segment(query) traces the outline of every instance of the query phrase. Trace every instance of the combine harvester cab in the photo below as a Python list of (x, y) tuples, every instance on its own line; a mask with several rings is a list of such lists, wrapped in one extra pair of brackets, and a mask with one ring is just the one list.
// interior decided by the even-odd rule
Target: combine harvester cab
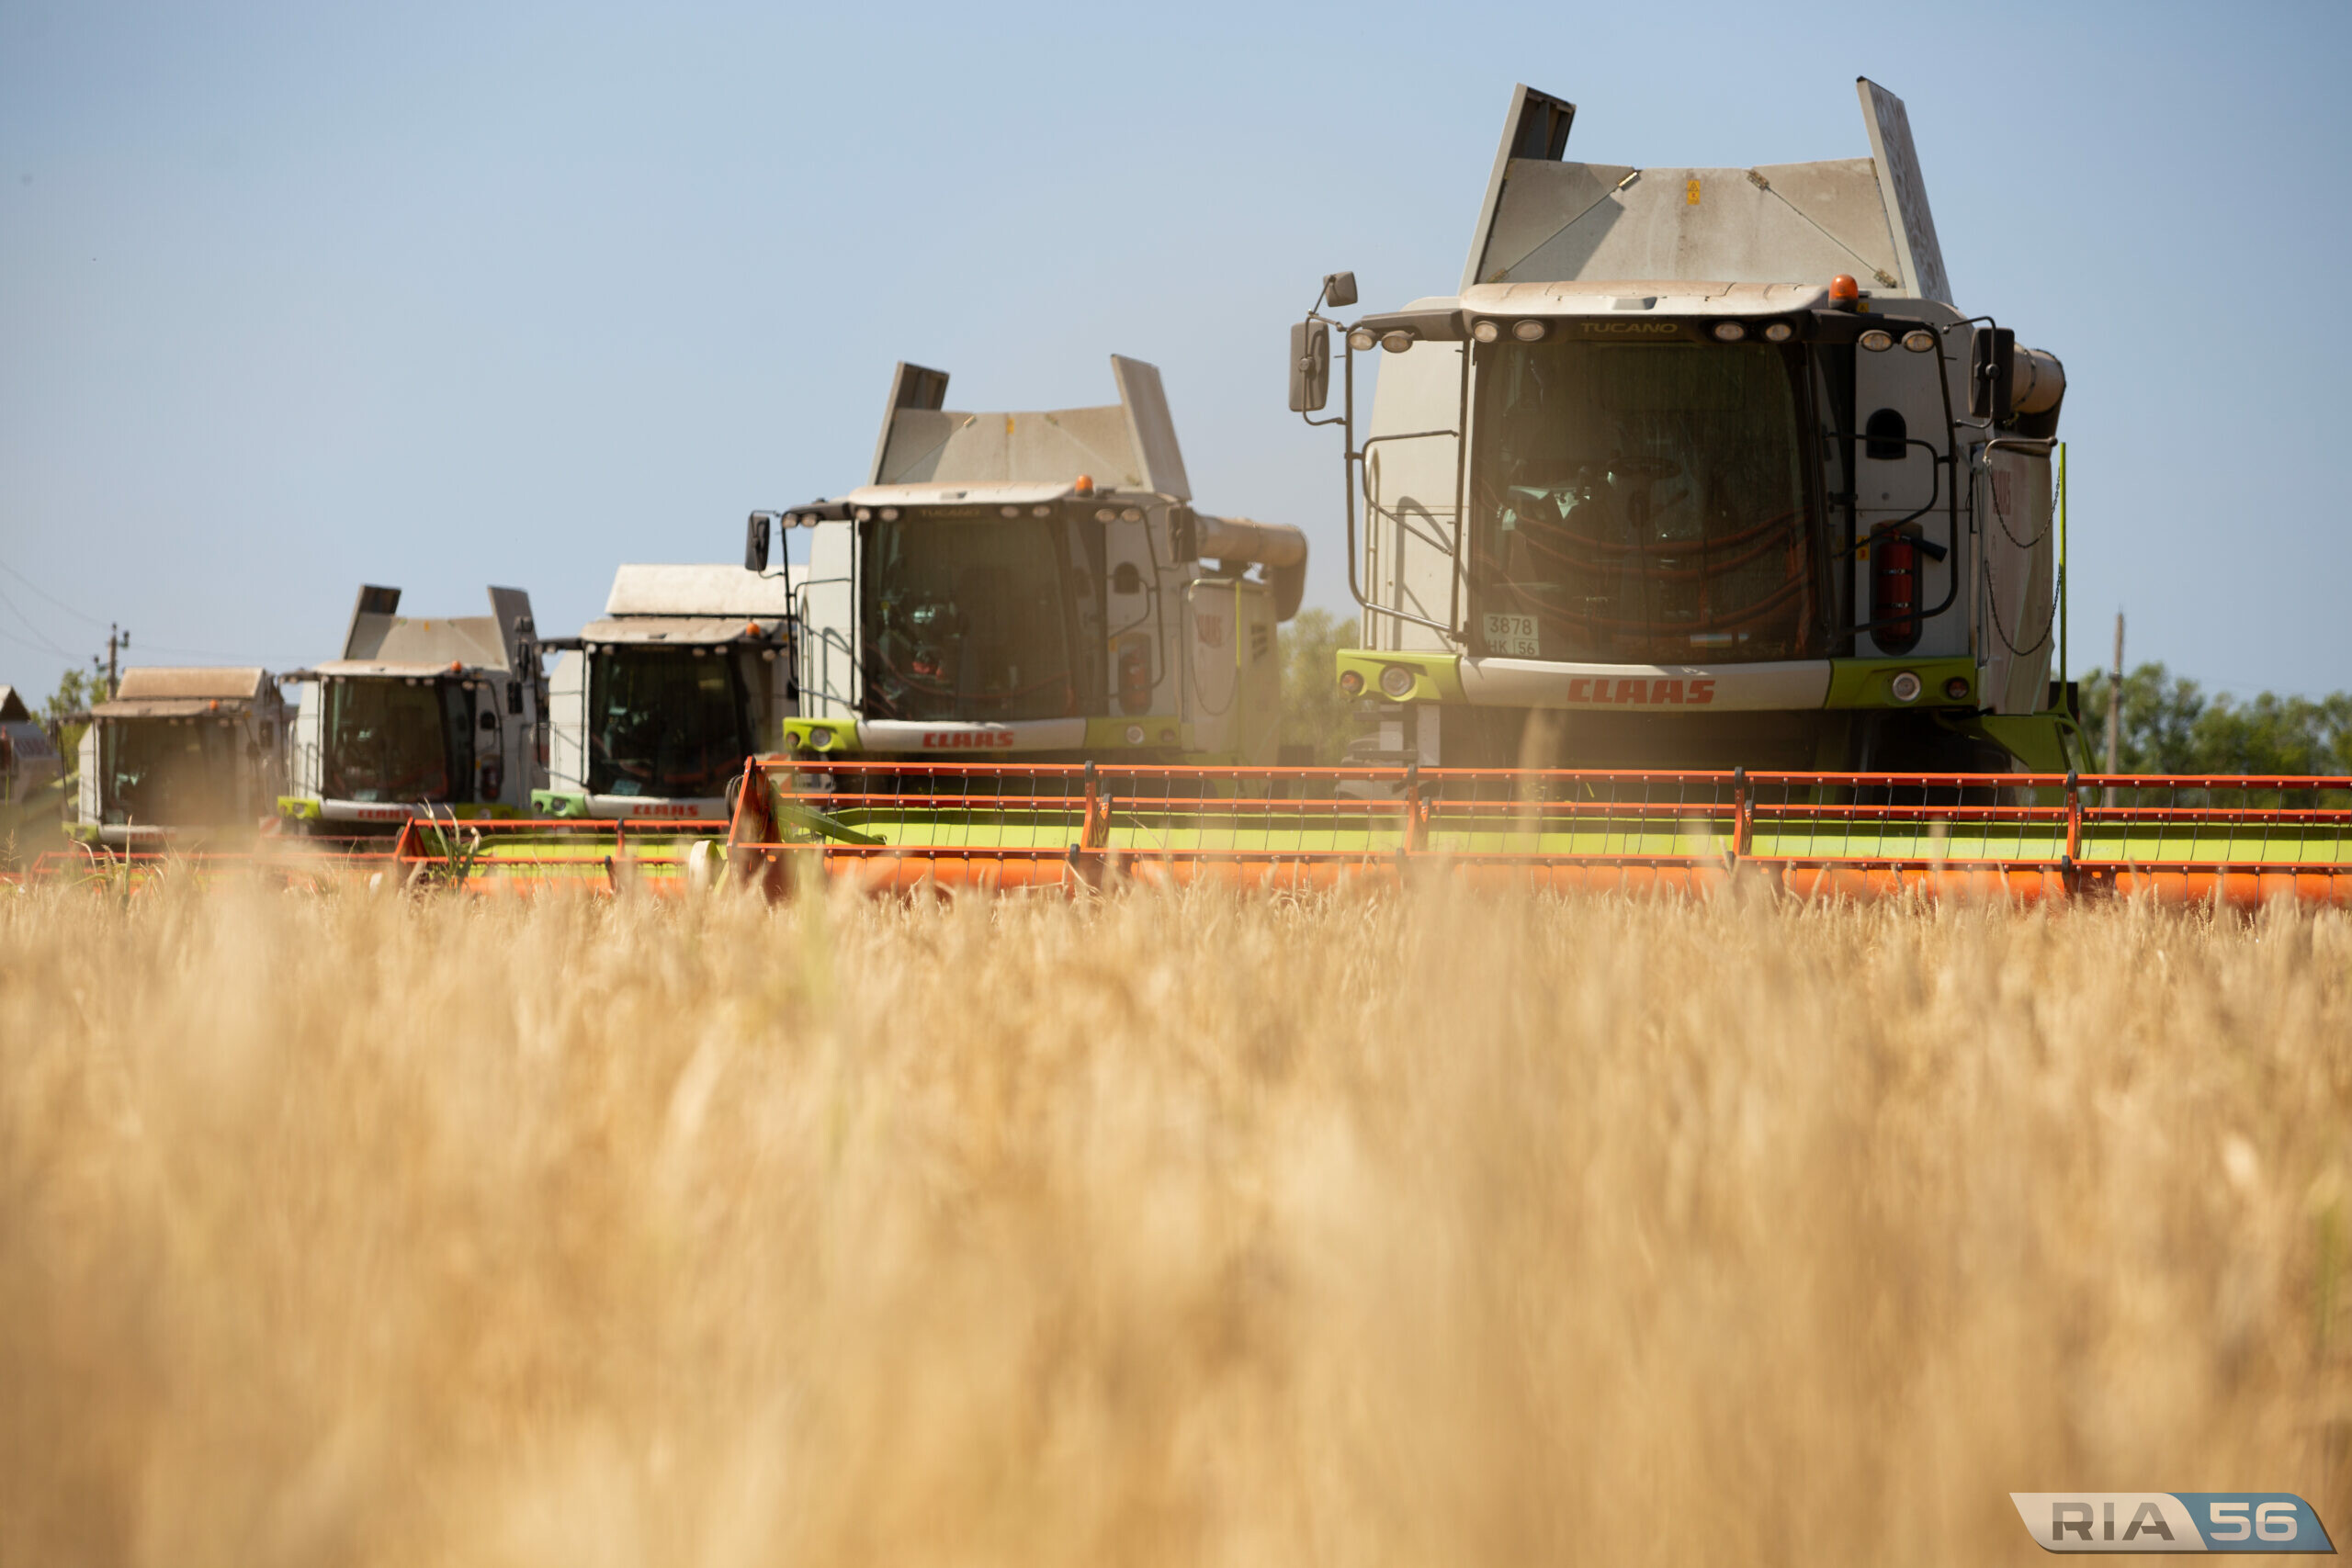
[(369, 586), (360, 589), (341, 658), (285, 677), (317, 687), (296, 715), (292, 786), (277, 802), (279, 813), (294, 829), (316, 836), (343, 839), (397, 834), (416, 816), (465, 820), (523, 818), (546, 776), (547, 696), (527, 593), (513, 589), (491, 588), (491, 615), (425, 620), (399, 615), (400, 589)]
[[(1277, 625), (1295, 614), (1304, 588), (1307, 545), (1297, 528), (1197, 513), (1158, 370), (1114, 355), (1117, 404), (1029, 413), (945, 410), (946, 373), (900, 364), (865, 485), (844, 496), (780, 513), (782, 524), (812, 530), (809, 566), (799, 601), (800, 716), (785, 724), (788, 750), (799, 757), (927, 764), (991, 761), (1270, 763), (1276, 760), (1281, 720)], [(752, 516), (746, 567), (764, 569), (770, 513)]]
[(534, 793), (535, 812), (542, 818), (719, 826), (729, 818), (729, 795), (749, 758), (784, 746), (786, 722), (797, 711), (793, 623), (797, 571), (752, 572), (729, 565), (624, 565), (618, 569), (603, 617), (574, 637), (546, 640), (543, 649), (568, 653), (548, 674), (552, 722), (548, 787)]
[[(1350, 555), (1366, 647), (1340, 659), (1341, 685), (1382, 705), (1376, 758), (1437, 766), (1799, 770), (2058, 773), (2086, 766), (2075, 720), (2049, 673), (2062, 644), (2053, 453), (2064, 378), (2060, 364), (1953, 305), (1904, 105), (1867, 80), (1859, 85), (1871, 156), (1748, 168), (1630, 168), (1564, 162), (1574, 106), (1522, 87), (1514, 94), (1459, 292), (1359, 319), (1346, 334)], [(1369, 438), (1354, 439), (1354, 355), (1380, 348)], [(1310, 375), (1294, 377), (1294, 407), (1322, 406)], [(1319, 315), (1301, 330), (1306, 353), (1329, 353)]]

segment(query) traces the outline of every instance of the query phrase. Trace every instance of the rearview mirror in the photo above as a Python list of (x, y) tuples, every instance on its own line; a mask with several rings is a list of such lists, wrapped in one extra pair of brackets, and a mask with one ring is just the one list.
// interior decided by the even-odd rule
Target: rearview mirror
[(1324, 303), (1334, 309), (1342, 309), (1355, 305), (1358, 300), (1357, 286), (1352, 272), (1340, 272), (1326, 276), (1324, 282)]
[(745, 570), (756, 573), (764, 572), (770, 555), (770, 517), (764, 513), (753, 513), (748, 517), (744, 562)]
[(1329, 399), (1331, 350), (1328, 327), (1318, 320), (1295, 322), (1291, 330), (1291, 354), (1289, 385), (1289, 409), (1303, 413), (1323, 410)]
[(1972, 370), (1969, 395), (1970, 417), (2005, 423), (2014, 416), (2014, 331), (1981, 325), (1972, 333)]

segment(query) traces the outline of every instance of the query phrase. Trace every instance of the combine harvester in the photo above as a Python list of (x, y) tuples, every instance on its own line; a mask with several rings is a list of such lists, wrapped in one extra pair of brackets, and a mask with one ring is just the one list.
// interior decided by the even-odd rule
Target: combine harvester
[(359, 589), (340, 658), (282, 678), (316, 688), (295, 716), (290, 788), (277, 799), (280, 832), (322, 854), (382, 862), (429, 859), (462, 877), (479, 846), (481, 823), (524, 818), (546, 774), (548, 698), (528, 595), (521, 590), (492, 587), (489, 615), (427, 619), (400, 615), (400, 589), (370, 585)]
[(67, 834), (83, 843), (141, 853), (230, 846), (248, 850), (284, 786), (288, 750), (287, 712), (276, 681), (261, 668), (136, 667), (124, 670), (112, 697), (76, 717), (88, 723), (78, 747), (76, 792)]
[(278, 859), (268, 830), (287, 774), (289, 711), (271, 673), (257, 667), (135, 667), (123, 671), (112, 696), (68, 720), (86, 725), (79, 743), (72, 793), (62, 803), (63, 832), (75, 848), (40, 856), (31, 866), (34, 875), (147, 874), (169, 864), (207, 874)]
[(727, 796), (750, 756), (779, 749), (798, 698), (793, 674), (793, 576), (751, 572), (728, 565), (622, 565), (616, 575), (604, 616), (574, 637), (545, 640), (543, 649), (573, 653), (550, 671), (552, 733), (549, 787), (533, 793), (534, 808), (541, 817), (638, 823), (691, 822), (723, 829), (729, 813)]
[[(481, 823), (467, 829), (460, 869), (471, 886), (513, 889), (565, 882), (613, 887), (631, 876), (680, 877), (695, 843), (725, 839), (731, 795), (750, 758), (783, 745), (785, 722), (796, 710), (792, 572), (763, 574), (727, 565), (628, 565), (619, 567), (603, 616), (572, 637), (542, 639), (541, 651), (565, 654), (548, 675), (551, 735), (548, 785), (532, 793), (533, 819)], [(404, 873), (451, 868), (446, 832), (420, 820), (398, 847)]]
[[(1745, 866), (1798, 893), (1981, 892), (2031, 898), (2106, 890), (2250, 903), (2280, 894), (2352, 903), (2352, 780), (2091, 778), (2070, 688), (2049, 675), (2065, 643), (2061, 364), (1953, 306), (1903, 104), (1867, 80), (1859, 86), (1871, 155), (1830, 163), (1729, 169), (1608, 167), (1564, 162), (1574, 106), (1522, 86), (1514, 93), (1458, 292), (1346, 323), (1321, 314), (1356, 303), (1352, 276), (1334, 274), (1291, 339), (1291, 408), (1310, 416), (1328, 404), (1335, 326), (1343, 355), (1343, 434), (1349, 569), (1367, 646), (1341, 656), (1336, 676), (1377, 718), (1356, 771), (1152, 765), (1071, 712), (1046, 747), (1010, 724), (955, 733), (983, 714), (947, 701), (999, 689), (932, 654), (976, 597), (891, 593), (888, 526), (918, 506), (1065, 518), (1091, 498), (1053, 474), (1016, 496), (1011, 469), (923, 468), (954, 441), (1001, 441), (989, 416), (944, 415), (922, 372), (905, 370), (870, 488), (797, 517), (836, 530), (809, 586), (842, 596), (828, 622), (830, 737), (808, 726), (794, 756), (753, 763), (731, 839), (747, 871), (817, 863), (878, 886), (1089, 881), (1114, 863), (1164, 877), (1303, 886), (1435, 863), (1476, 881), (1559, 886), (1704, 886)], [(1050, 592), (990, 590), (1014, 626), (1050, 626)], [(1355, 355), (1384, 351), (1369, 432), (1357, 436)], [(987, 767), (908, 763), (967, 746), (1034, 756)], [(1229, 765), (1264, 754), (1245, 742), (1216, 748)], [(1094, 625), (1065, 606), (1070, 648)], [(1099, 637), (1126, 657), (1117, 619)]]
[[(785, 722), (787, 750), (804, 759), (888, 761), (910, 782), (930, 762), (1001, 759), (1251, 764), (1275, 761), (1281, 720), (1277, 625), (1295, 615), (1304, 592), (1307, 544), (1297, 528), (1197, 513), (1157, 368), (1113, 355), (1118, 404), (1037, 412), (945, 411), (946, 373), (899, 364), (866, 484), (842, 497), (787, 511), (775, 520), (811, 529), (810, 560), (800, 600), (802, 715)], [(745, 565), (765, 570), (772, 513), (752, 515)]]

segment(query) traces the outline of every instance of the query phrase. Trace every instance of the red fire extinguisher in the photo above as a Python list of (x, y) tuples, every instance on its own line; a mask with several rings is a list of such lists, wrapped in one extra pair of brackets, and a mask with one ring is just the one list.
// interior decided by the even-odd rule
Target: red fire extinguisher
[(1152, 682), (1149, 666), (1149, 644), (1141, 637), (1132, 637), (1125, 640), (1119, 652), (1118, 668), (1119, 702), (1122, 711), (1128, 714), (1141, 714), (1150, 706)]
[(1871, 535), (1870, 554), (1871, 567), (1872, 637), (1883, 651), (1897, 654), (1908, 651), (1920, 640), (1921, 627), (1918, 613), (1923, 598), (1924, 578), (1921, 539), (1915, 534), (1887, 530)]

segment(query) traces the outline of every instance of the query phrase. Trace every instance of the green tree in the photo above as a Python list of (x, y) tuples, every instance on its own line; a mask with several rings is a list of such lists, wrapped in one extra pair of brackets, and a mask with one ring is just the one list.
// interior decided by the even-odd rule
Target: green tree
[[(2128, 672), (2122, 680), (2118, 767), (2127, 773), (2324, 775), (2352, 775), (2352, 694), (2337, 693), (2316, 700), (2266, 693), (2243, 702), (2223, 694), (2209, 697), (2197, 681), (2172, 675), (2162, 663), (2151, 662)], [(2102, 671), (2082, 682), (2083, 722), (2095, 759), (2103, 763), (2106, 728), (2114, 682)]]
[(1283, 743), (1287, 759), (1328, 766), (1338, 765), (1357, 727), (1353, 701), (1339, 689), (1335, 656), (1339, 650), (1357, 646), (1356, 626), (1324, 610), (1310, 608), (1304, 610), (1282, 629)]
[(84, 711), (105, 697), (105, 682), (96, 669), (86, 671), (68, 669), (62, 675), (56, 692), (44, 704), (39, 716), (44, 724), (58, 723), (72, 714)]

